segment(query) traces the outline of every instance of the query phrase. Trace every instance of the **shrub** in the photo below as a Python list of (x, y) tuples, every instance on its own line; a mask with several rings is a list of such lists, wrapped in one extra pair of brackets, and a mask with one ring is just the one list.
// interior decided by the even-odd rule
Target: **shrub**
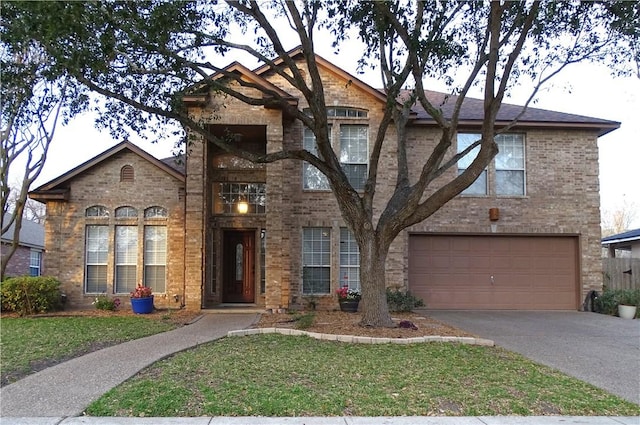
[(640, 307), (640, 289), (617, 289), (613, 290), (607, 289), (596, 299), (597, 310), (604, 314), (615, 315), (617, 314), (617, 308), (619, 304), (632, 305)]
[(390, 312), (407, 312), (417, 307), (423, 307), (424, 303), (422, 299), (416, 297), (409, 292), (410, 291), (402, 292), (397, 289), (393, 289), (387, 288), (387, 294), (386, 292), (388, 308)]
[(104, 295), (98, 295), (92, 304), (99, 310), (103, 310), (114, 311), (118, 308), (121, 302), (119, 298), (112, 299)]
[(59, 288), (60, 283), (56, 278), (39, 276), (41, 277), (20, 276), (7, 279), (0, 285), (1, 305), (2, 310), (17, 312), (22, 316), (58, 310), (62, 308), (62, 296)]

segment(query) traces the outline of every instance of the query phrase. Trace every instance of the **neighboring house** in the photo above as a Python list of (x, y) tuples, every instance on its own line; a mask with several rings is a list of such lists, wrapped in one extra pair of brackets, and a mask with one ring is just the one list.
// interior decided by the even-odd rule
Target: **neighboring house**
[(610, 258), (623, 257), (640, 258), (640, 228), (602, 238), (602, 246), (607, 249), (609, 259)]
[[(45, 245), (45, 235), (44, 226), (35, 222), (23, 218), (19, 236), (19, 243), (15, 252), (9, 261), (5, 272), (6, 276), (17, 276), (21, 275), (40, 276), (42, 273), (43, 261), (43, 256)], [(1, 243), (2, 255), (11, 248), (15, 224), (14, 224), (1, 236)], [(10, 218), (10, 214), (5, 214), (4, 223), (8, 222)]]
[[(154, 287), (157, 306), (185, 306), (191, 310), (222, 305), (253, 305), (269, 309), (305, 307), (311, 300), (323, 308), (337, 308), (335, 290), (343, 285), (359, 286), (358, 246), (344, 222), (324, 177), (306, 163), (289, 160), (257, 165), (227, 154), (193, 134), (185, 173), (152, 157), (130, 143), (122, 143), (30, 193), (33, 198), (47, 203), (47, 273), (60, 277), (71, 303), (88, 306), (96, 293), (125, 295), (139, 281)], [(428, 308), (527, 309), (578, 309), (588, 291), (602, 289), (597, 138), (619, 127), (618, 122), (529, 108), (514, 128), (498, 138), (500, 152), (477, 182), (431, 217), (401, 233), (391, 247), (386, 265), (387, 285), (407, 289), (423, 298)], [(321, 57), (317, 57), (325, 87), (333, 143), (355, 188), (361, 187), (367, 173), (369, 152), (386, 100), (384, 95)], [(239, 145), (258, 152), (298, 148), (314, 149), (314, 135), (274, 105), (253, 106), (203, 90), (184, 99), (195, 120), (210, 120), (210, 130), (219, 136), (231, 134)], [(426, 112), (416, 105), (409, 131), (409, 154), (414, 175), (438, 138), (438, 128)], [(307, 106), (303, 97), (265, 66), (250, 70), (236, 62), (224, 70), (283, 95), (301, 110)], [(376, 211), (381, 211), (381, 199), (390, 194), (395, 185), (395, 133), (391, 129), (381, 155)], [(483, 111), (483, 101), (467, 98), (462, 109), (456, 149), (463, 149), (479, 130)], [(498, 126), (506, 124), (520, 113), (521, 107), (504, 104), (498, 116)], [(428, 96), (448, 114), (456, 98), (429, 91)], [(468, 164), (463, 160), (447, 174), (453, 176)], [(248, 94), (256, 94), (255, 89), (244, 87)]]

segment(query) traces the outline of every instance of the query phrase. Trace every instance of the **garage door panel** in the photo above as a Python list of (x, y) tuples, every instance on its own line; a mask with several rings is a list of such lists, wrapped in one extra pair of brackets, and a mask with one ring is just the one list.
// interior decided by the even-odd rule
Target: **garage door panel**
[(495, 236), (411, 235), (409, 239), (410, 254), (409, 265), (409, 289), (416, 295), (424, 299), (428, 308), (443, 309), (575, 309), (578, 303), (577, 266), (577, 237)]

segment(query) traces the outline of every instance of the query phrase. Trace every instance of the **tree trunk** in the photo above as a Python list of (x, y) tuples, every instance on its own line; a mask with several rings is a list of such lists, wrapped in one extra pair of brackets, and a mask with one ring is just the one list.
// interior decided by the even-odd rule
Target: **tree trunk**
[(386, 284), (385, 269), (386, 259), (389, 248), (387, 244), (383, 244), (377, 241), (375, 237), (367, 237), (360, 245), (360, 278), (362, 294), (362, 319), (359, 325), (369, 327), (395, 327), (391, 318), (386, 300)]

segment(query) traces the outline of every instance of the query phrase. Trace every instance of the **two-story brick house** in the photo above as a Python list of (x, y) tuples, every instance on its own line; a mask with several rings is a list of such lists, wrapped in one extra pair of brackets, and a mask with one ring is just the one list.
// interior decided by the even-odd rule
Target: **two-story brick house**
[[(326, 308), (337, 307), (334, 290), (345, 284), (358, 287), (358, 246), (344, 222), (325, 178), (307, 163), (292, 160), (256, 165), (226, 153), (193, 135), (184, 170), (156, 159), (125, 142), (33, 191), (31, 196), (47, 203), (46, 247), (49, 257), (46, 273), (58, 276), (64, 282), (71, 304), (88, 304), (97, 293), (124, 294), (138, 281), (154, 286), (157, 306), (184, 306), (195, 309), (227, 305), (254, 305), (270, 309), (304, 306), (311, 300)], [(600, 229), (597, 138), (620, 126), (617, 122), (529, 108), (514, 128), (497, 139), (501, 151), (477, 182), (431, 217), (400, 234), (391, 247), (386, 265), (387, 285), (409, 289), (433, 308), (527, 309), (578, 309), (587, 291), (601, 288)], [(318, 56), (330, 121), (331, 141), (352, 184), (358, 189), (367, 174), (370, 144), (379, 124), (386, 96)], [(276, 106), (250, 106), (232, 97), (197, 91), (184, 99), (193, 118), (210, 122), (210, 130), (256, 152), (271, 152), (285, 148), (314, 149), (313, 133)], [(414, 174), (437, 141), (438, 127), (422, 109), (416, 106), (409, 128), (409, 156)], [(277, 92), (302, 110), (306, 107), (304, 98), (265, 66), (250, 70), (236, 62), (225, 69), (248, 81)], [(482, 120), (482, 101), (467, 98), (462, 109), (456, 149), (462, 150), (473, 140)], [(395, 186), (394, 142), (384, 146), (379, 167), (378, 211)], [(502, 105), (497, 125), (507, 124), (521, 112), (520, 106)], [(447, 114), (455, 99), (431, 91), (427, 94)], [(457, 173), (469, 163), (462, 161), (448, 173)], [(250, 95), (258, 91), (244, 87)]]

